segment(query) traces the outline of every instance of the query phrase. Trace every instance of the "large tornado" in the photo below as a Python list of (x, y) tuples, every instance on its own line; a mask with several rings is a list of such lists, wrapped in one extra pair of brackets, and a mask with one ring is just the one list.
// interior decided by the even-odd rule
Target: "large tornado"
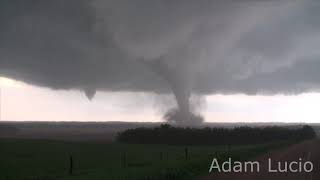
[(173, 123), (179, 125), (189, 126), (198, 125), (203, 122), (203, 118), (199, 115), (195, 114), (190, 107), (190, 98), (191, 94), (190, 89), (187, 84), (185, 78), (183, 77), (183, 73), (174, 70), (168, 66), (165, 62), (160, 60), (156, 60), (148, 63), (152, 70), (160, 76), (167, 82), (173, 93), (177, 103), (178, 107), (177, 109), (173, 109), (168, 111), (164, 116), (164, 117), (168, 122)]

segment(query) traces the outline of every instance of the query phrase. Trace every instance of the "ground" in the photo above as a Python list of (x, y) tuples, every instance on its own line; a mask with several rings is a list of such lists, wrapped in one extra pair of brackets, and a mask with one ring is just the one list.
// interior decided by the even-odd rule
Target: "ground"
[[(147, 145), (132, 144), (104, 143), (66, 142), (62, 141), (44, 140), (10, 139), (0, 139), (0, 180), (37, 180), (41, 179), (48, 180), (74, 180), (72, 179), (81, 180), (99, 180), (103, 179), (110, 180), (128, 180), (143, 180), (151, 177), (155, 180), (167, 179), (172, 176), (174, 180), (182, 179), (186, 180), (200, 175), (207, 174), (211, 159), (215, 156), (225, 158), (230, 155), (238, 159), (249, 158), (268, 151), (283, 146), (287, 144), (269, 144), (255, 145), (233, 146), (189, 146)], [(69, 174), (70, 166), (70, 155), (73, 159), (73, 174)], [(188, 153), (186, 154), (186, 148)]]
[[(210, 176), (199, 178), (199, 180), (272, 180), (316, 180), (320, 179), (320, 140), (312, 140), (308, 141), (295, 145), (291, 146), (288, 148), (280, 150), (270, 152), (256, 159), (257, 161), (261, 162), (261, 169), (260, 173), (215, 173)], [(268, 168), (268, 158), (270, 158), (275, 162), (285, 162), (285, 161), (289, 162), (296, 161), (301, 158), (305, 161), (311, 161), (314, 165), (314, 171), (310, 173), (269, 173)]]

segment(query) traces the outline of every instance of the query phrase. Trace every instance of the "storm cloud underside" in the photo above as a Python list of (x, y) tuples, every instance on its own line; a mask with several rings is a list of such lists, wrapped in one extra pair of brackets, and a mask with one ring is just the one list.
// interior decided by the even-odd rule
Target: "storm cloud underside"
[[(188, 97), (192, 93), (203, 95), (215, 93), (228, 94), (232, 93), (261, 94), (298, 93), (319, 90), (320, 80), (320, 52), (318, 48), (320, 44), (319, 2), (315, 0), (301, 0), (297, 1), (287, 0), (276, 1), (260, 0), (198, 0), (92, 0), (60, 0), (50, 1), (32, 0), (28, 1), (9, 0), (0, 2), (0, 75), (24, 81), (28, 83), (58, 89), (78, 89), (86, 91), (89, 98), (93, 98), (95, 90), (110, 91), (137, 91), (163, 93), (169, 93), (178, 89), (180, 95)], [(166, 77), (169, 73), (173, 76)]]

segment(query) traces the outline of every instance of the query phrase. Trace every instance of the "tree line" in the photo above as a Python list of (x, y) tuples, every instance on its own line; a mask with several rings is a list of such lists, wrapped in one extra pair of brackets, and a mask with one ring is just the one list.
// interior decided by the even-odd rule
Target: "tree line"
[(279, 127), (265, 127), (261, 128), (245, 127), (240, 127), (231, 129), (225, 128), (190, 128), (174, 127), (166, 124), (153, 128), (139, 128), (126, 130), (118, 134), (117, 139), (118, 142), (128, 143), (151, 144), (187, 145), (226, 145), (255, 144), (268, 143), (278, 141), (298, 141), (315, 138), (316, 134), (312, 127), (308, 126), (296, 127), (297, 128)]

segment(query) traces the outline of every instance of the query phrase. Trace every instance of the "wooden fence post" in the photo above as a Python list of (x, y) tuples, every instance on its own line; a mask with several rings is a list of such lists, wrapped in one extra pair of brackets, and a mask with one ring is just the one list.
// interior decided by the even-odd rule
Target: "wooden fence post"
[(185, 148), (185, 159), (188, 160), (189, 159), (189, 155), (188, 148)]
[(122, 152), (121, 157), (121, 163), (123, 168), (125, 168), (127, 163), (126, 161), (128, 160), (126, 160), (127, 156), (126, 158), (126, 152)]
[(71, 154), (69, 157), (69, 175), (72, 175), (73, 173), (73, 158)]

